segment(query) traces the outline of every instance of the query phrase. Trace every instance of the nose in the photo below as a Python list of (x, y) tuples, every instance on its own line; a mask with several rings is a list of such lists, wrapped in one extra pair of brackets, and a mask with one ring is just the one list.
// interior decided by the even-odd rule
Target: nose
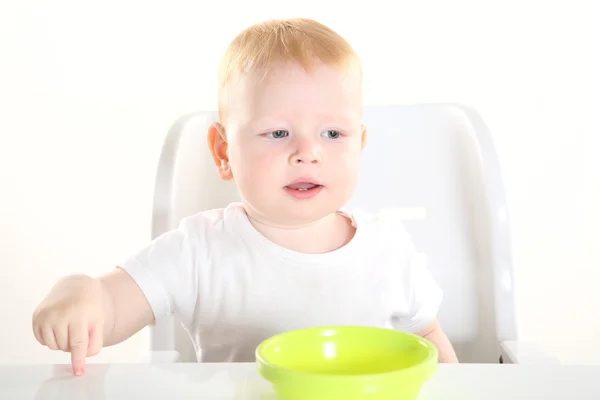
[(312, 140), (308, 139), (300, 139), (296, 141), (294, 149), (290, 157), (290, 164), (293, 166), (300, 166), (308, 164), (319, 164), (321, 161), (320, 150), (320, 146)]

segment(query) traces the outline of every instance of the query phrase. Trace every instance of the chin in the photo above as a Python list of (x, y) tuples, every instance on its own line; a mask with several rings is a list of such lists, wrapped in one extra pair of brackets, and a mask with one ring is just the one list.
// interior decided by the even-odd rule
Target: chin
[(305, 201), (298, 201), (286, 206), (279, 215), (285, 221), (291, 224), (306, 224), (315, 222), (329, 215), (338, 211), (340, 207), (336, 204), (320, 204), (317, 202)]

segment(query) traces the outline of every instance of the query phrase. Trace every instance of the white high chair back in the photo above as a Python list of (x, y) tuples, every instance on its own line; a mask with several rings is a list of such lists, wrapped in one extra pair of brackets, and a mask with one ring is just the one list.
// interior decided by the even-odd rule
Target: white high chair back
[[(407, 229), (413, 236), (417, 248), (428, 254), (432, 273), (445, 292), (439, 319), (455, 348), (461, 362), (499, 362), (501, 341), (517, 339), (508, 216), (503, 185), (496, 153), (489, 133), (478, 114), (470, 109), (455, 105), (416, 105), (412, 106), (379, 106), (365, 107), (364, 120), (369, 133), (363, 156), (358, 188), (350, 204), (374, 210), (386, 207), (402, 208), (405, 212)], [(181, 218), (203, 210), (222, 207), (239, 199), (234, 183), (220, 181), (206, 143), (207, 126), (218, 117), (212, 112), (185, 115), (177, 121), (168, 133), (161, 157), (156, 180), (152, 236), (156, 237), (166, 231), (176, 227)], [(152, 350), (178, 350), (182, 361), (195, 361), (195, 353), (187, 334), (175, 320), (157, 321), (152, 330)]]

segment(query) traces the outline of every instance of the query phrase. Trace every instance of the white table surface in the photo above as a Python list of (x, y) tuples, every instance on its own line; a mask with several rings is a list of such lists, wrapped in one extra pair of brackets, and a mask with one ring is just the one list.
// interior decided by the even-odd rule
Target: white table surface
[[(0, 399), (31, 400), (71, 400), (172, 399), (257, 400), (275, 400), (269, 385), (259, 377), (253, 364), (179, 364), (89, 364), (83, 377), (72, 377), (69, 365), (10, 365), (0, 366)], [(600, 366), (523, 365), (497, 364), (462, 364), (458, 365), (440, 365), (438, 373), (423, 387), (419, 400), (459, 400), (578, 399), (600, 399)]]

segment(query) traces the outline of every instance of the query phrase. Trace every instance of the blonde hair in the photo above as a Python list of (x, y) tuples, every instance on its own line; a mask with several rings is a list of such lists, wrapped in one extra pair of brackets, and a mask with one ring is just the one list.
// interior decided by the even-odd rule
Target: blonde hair
[(340, 35), (328, 27), (314, 20), (305, 18), (291, 18), (289, 19), (278, 19), (266, 21), (250, 26), (237, 35), (230, 44), (222, 58), (219, 66), (218, 83), (218, 93), (219, 115), (222, 115), (224, 92), (227, 86), (233, 79), (246, 74), (262, 73), (264, 79), (274, 62), (297, 62), (309, 73), (316, 61), (331, 65), (344, 67), (350, 65), (360, 66), (359, 58), (349, 43)]

